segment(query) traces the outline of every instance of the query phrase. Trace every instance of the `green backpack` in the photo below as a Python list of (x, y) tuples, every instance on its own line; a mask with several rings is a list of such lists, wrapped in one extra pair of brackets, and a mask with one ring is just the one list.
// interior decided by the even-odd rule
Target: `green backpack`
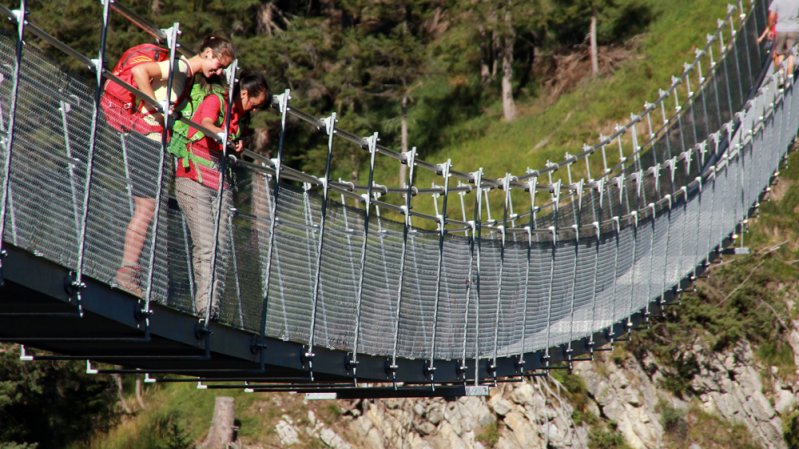
[[(182, 121), (177, 120), (173, 125), (171, 138), (167, 148), (169, 153), (181, 159), (184, 168), (189, 167), (189, 160), (194, 158), (190, 148), (192, 143), (200, 140), (205, 137), (204, 133), (198, 130), (191, 138), (188, 137), (190, 126)], [(226, 91), (223, 86), (212, 84), (208, 87), (201, 86), (200, 83), (194, 83), (190, 92), (188, 100), (184, 106), (180, 111), (181, 116), (191, 119), (204, 98), (211, 94), (217, 95), (221, 106), (217, 120), (215, 121), (219, 127), (224, 119), (225, 107), (226, 103), (224, 98)]]

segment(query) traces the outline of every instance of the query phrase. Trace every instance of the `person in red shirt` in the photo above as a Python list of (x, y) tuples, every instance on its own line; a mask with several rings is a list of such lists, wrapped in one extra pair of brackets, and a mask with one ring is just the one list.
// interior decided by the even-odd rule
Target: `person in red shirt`
[[(200, 46), (200, 52), (190, 58), (182, 57), (176, 61), (171, 94), (167, 95), (167, 81), (171, 65), (169, 61), (142, 63), (130, 68), (137, 88), (156, 101), (164, 101), (168, 96), (173, 104), (181, 98), (182, 92), (190, 90), (195, 74), (202, 75), (197, 78), (209, 79), (221, 75), (222, 71), (235, 59), (234, 49), (229, 39), (213, 34), (205, 37)], [(116, 274), (116, 282), (119, 287), (138, 296), (143, 295), (139, 277), (140, 273), (139, 261), (145, 242), (145, 238), (153, 217), (158, 186), (153, 181), (154, 174), (149, 171), (131, 168), (129, 172), (131, 189), (135, 205), (134, 212), (126, 228), (121, 265)], [(147, 134), (148, 139), (160, 141), (162, 132), (163, 118), (160, 114), (153, 114), (152, 107), (144, 102), (136, 123), (140, 125), (134, 129), (139, 132), (146, 128), (160, 131)], [(142, 147), (132, 158), (139, 161), (147, 159), (158, 158), (159, 146)], [(179, 110), (181, 105), (175, 105)]]
[[(192, 240), (192, 252), (195, 286), (195, 312), (204, 318), (212, 292), (210, 284), (212, 256), (217, 248), (217, 274), (213, 292), (211, 311), (212, 318), (218, 313), (219, 298), (224, 288), (225, 271), (230, 249), (228, 245), (228, 217), (232, 204), (231, 180), (221, 170), (224, 149), (219, 141), (193, 128), (188, 133), (188, 155), (177, 162), (175, 186), (177, 199), (186, 220)], [(238, 138), (242, 133), (241, 126), (245, 115), (266, 103), (269, 96), (268, 84), (262, 74), (244, 72), (235, 86), (233, 94), (234, 102), (230, 111), (229, 134), (235, 153), (243, 151), (243, 141)], [(228, 96), (209, 87), (208, 93), (193, 114), (192, 120), (221, 136), (224, 130)], [(220, 182), (224, 182), (221, 200), (222, 213), (220, 218), (218, 240), (214, 242), (214, 231), (218, 201), (217, 196)]]

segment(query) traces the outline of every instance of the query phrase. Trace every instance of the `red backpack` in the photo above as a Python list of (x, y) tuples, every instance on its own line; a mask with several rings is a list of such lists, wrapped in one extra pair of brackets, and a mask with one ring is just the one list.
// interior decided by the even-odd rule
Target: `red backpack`
[[(143, 100), (139, 99), (131, 92), (115, 81), (108, 80), (105, 84), (103, 93), (101, 97), (100, 104), (105, 114), (107, 123), (119, 131), (124, 132), (135, 131), (144, 134), (163, 132), (162, 126), (152, 125), (141, 120)], [(131, 47), (122, 54), (112, 73), (126, 83), (137, 88), (131, 69), (141, 63), (166, 61), (169, 57), (169, 50), (150, 43), (146, 43)]]

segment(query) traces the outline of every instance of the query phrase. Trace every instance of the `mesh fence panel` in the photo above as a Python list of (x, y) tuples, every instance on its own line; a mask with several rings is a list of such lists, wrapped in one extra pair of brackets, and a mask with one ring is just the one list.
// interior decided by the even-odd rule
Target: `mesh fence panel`
[[(572, 189), (565, 189), (560, 204), (550, 204), (536, 215), (531, 242), (525, 229), (501, 230), (484, 223), (478, 242), (459, 232), (446, 235), (440, 248), (438, 233), (413, 228), (405, 240), (403, 225), (384, 218), (376, 207), (371, 209), (367, 236), (364, 210), (343, 197), (330, 201), (322, 228), (320, 187), (285, 183), (278, 190), (270, 166), (240, 165), (223, 192), (221, 221), (215, 223), (216, 190), (175, 180), (171, 158), (159, 168), (160, 143), (138, 135), (119, 135), (101, 119), (98, 125), (88, 209), (84, 273), (112, 285), (117, 282), (128, 228), (143, 190), (161, 193), (157, 230), (152, 225), (132, 233), (142, 246), (137, 272), (153, 274), (152, 299), (181, 311), (201, 315), (210, 292), (219, 300), (211, 308), (222, 323), (268, 336), (301, 343), (311, 341), (326, 348), (389, 356), (417, 358), (507, 357), (560, 345), (607, 329), (646, 307), (693, 272), (724, 239), (733, 233), (770, 179), (796, 132), (796, 108), (791, 87), (780, 92), (769, 78), (761, 85), (761, 68), (769, 55), (754, 42), (765, 22), (765, 10), (757, 5), (723, 59), (717, 59), (708, 76), (694, 82), (694, 96), (674, 93), (646, 116), (647, 123), (663, 123), (662, 110), (679, 108), (679, 114), (668, 119), (642, 157), (596, 189), (587, 190), (579, 207)], [(5, 240), (70, 268), (77, 266), (93, 102), (93, 83), (64, 73), (27, 48), (20, 80)], [(14, 39), (2, 38), (0, 59), (2, 122), (6, 123), (14, 61)], [(217, 270), (211, 275), (207, 249), (211, 245)], [(737, 112), (737, 128), (723, 128)], [(209, 206), (199, 217), (195, 210), (201, 202)], [(145, 289), (146, 276), (138, 275), (138, 287)], [(652, 164), (661, 164), (659, 171), (645, 171)], [(319, 292), (313, 295), (318, 272)], [(720, 55), (718, 42), (710, 50)], [(705, 142), (717, 130), (719, 137)], [(607, 146), (615, 151), (616, 139)]]

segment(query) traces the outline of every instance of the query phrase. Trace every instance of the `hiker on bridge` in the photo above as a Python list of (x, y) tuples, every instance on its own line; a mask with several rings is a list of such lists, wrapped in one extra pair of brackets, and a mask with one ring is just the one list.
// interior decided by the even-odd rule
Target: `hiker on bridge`
[[(229, 257), (228, 222), (232, 201), (231, 179), (221, 171), (224, 149), (218, 141), (193, 128), (176, 126), (170, 145), (170, 152), (179, 156), (176, 172), (175, 189), (179, 206), (183, 212), (191, 235), (193, 268), (195, 284), (195, 308), (198, 315), (204, 317), (209, 304), (209, 296), (213, 296), (211, 307), (211, 318), (218, 314), (219, 296), (224, 289), (224, 281), (227, 262)], [(233, 103), (230, 114), (228, 135), (235, 152), (241, 152), (244, 148), (242, 138), (248, 113), (264, 105), (269, 97), (269, 86), (261, 73), (243, 72), (233, 88)], [(190, 101), (181, 113), (188, 115), (187, 109), (191, 110), (191, 119), (209, 130), (223, 135), (228, 105), (228, 92), (217, 85), (195, 86)], [(217, 276), (212, 290), (211, 281), (212, 259), (216, 250)], [(220, 203), (223, 211), (218, 226), (218, 240), (213, 239), (216, 226), (217, 207)], [(194, 101), (196, 89), (205, 92), (198, 104)], [(221, 200), (217, 199), (220, 183), (223, 183)]]
[[(786, 64), (785, 78), (794, 74), (794, 47), (799, 41), (799, 0), (774, 0), (769, 7), (768, 23), (767, 28), (764, 34), (769, 40), (774, 39), (772, 58), (775, 71), (784, 61)], [(770, 32), (773, 28), (774, 32)], [(760, 41), (764, 36), (762, 35)]]
[[(151, 173), (141, 170), (129, 170), (131, 189), (134, 198), (134, 211), (125, 233), (122, 263), (116, 274), (116, 282), (119, 287), (138, 296), (143, 294), (138, 278), (140, 270), (139, 259), (143, 249), (148, 228), (153, 218), (156, 193), (160, 186), (154, 184)], [(169, 99), (174, 108), (185, 102), (198, 73), (204, 79), (219, 77), (235, 57), (231, 40), (213, 33), (204, 38), (197, 54), (189, 58), (182, 56), (176, 61)], [(143, 44), (132, 48), (125, 52), (114, 70), (114, 74), (138, 89), (146, 95), (158, 102), (166, 100), (170, 63), (167, 50), (151, 44)], [(133, 94), (117, 84), (110, 81), (106, 85), (101, 102), (108, 124), (122, 132), (134, 131), (160, 142), (163, 129), (163, 116), (148, 103), (135, 98)], [(158, 160), (157, 147), (138, 148), (135, 158), (139, 160)]]

